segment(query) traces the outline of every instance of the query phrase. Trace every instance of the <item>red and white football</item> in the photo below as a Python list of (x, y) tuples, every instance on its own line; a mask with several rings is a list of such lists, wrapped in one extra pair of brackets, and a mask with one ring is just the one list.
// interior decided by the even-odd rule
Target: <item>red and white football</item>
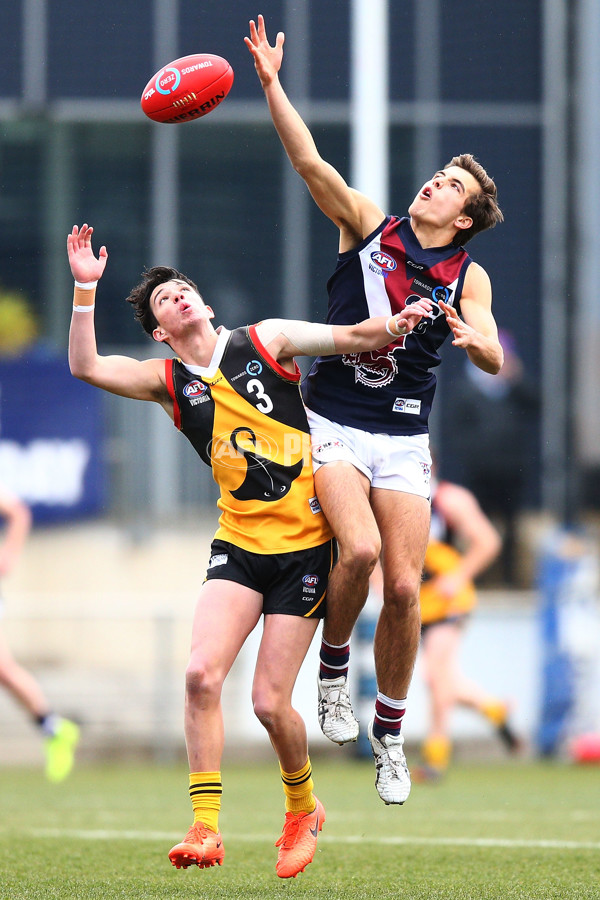
[(234, 77), (233, 69), (225, 59), (216, 55), (202, 53), (186, 56), (175, 60), (164, 67), (151, 78), (141, 96), (141, 107), (146, 116), (157, 122), (173, 124), (186, 122), (204, 116), (218, 106), (230, 91)]

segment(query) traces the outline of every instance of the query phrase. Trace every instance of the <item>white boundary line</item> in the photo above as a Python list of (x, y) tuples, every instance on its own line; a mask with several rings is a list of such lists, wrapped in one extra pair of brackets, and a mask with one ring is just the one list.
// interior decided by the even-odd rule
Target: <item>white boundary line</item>
[[(570, 850), (600, 850), (600, 842), (545, 839), (535, 840), (493, 838), (442, 837), (438, 838), (391, 836), (387, 837), (339, 836), (321, 835), (318, 843), (345, 844), (413, 845), (478, 847), (485, 848), (545, 849)], [(31, 833), (41, 838), (70, 838), (80, 840), (136, 840), (177, 841), (181, 836), (173, 832), (91, 829), (37, 829)], [(274, 835), (226, 833), (225, 837), (230, 841), (258, 843), (274, 841)]]

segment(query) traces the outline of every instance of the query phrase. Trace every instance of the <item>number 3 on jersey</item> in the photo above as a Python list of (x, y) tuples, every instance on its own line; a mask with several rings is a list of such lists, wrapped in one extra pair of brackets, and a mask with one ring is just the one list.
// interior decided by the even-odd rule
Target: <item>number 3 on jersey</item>
[(258, 410), (266, 414), (273, 410), (273, 403), (269, 395), (265, 393), (263, 383), (258, 379), (252, 379), (247, 383), (246, 387), (249, 393), (255, 393), (258, 401), (255, 405)]

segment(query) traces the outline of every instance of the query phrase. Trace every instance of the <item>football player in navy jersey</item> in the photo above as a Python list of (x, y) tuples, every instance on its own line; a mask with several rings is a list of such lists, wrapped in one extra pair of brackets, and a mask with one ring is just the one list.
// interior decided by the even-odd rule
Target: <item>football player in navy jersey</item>
[(476, 366), (495, 375), (504, 360), (491, 307), (491, 285), (487, 273), (471, 259), (462, 246), (476, 234), (502, 221), (494, 182), (470, 154), (457, 155), (422, 187), (410, 205), (408, 217), (387, 216), (371, 199), (349, 187), (340, 174), (320, 156), (310, 131), (283, 91), (278, 75), (283, 59), (284, 33), (278, 33), (274, 47), (269, 44), (262, 15), (244, 40), (252, 55), (276, 130), (294, 168), (305, 181), (317, 205), (340, 229), (337, 267), (329, 281), (328, 323), (345, 324), (385, 312), (397, 312), (426, 296), (433, 304), (433, 313), (412, 332), (376, 352), (318, 357), (302, 387), (310, 424), (317, 495), (339, 544), (339, 559), (330, 578), (318, 684), (320, 726), (328, 738), (340, 744), (357, 739), (359, 726), (352, 709), (347, 683), (350, 635), (368, 594), (369, 576), (381, 554), (384, 577), (384, 601), (375, 635), (374, 652), (378, 692), (368, 734), (376, 764), (376, 787), (384, 802), (402, 804), (410, 793), (410, 777), (404, 756), (401, 723), (419, 641), (419, 588), (429, 530), (431, 462), (427, 421), (435, 389), (434, 367), (440, 363), (439, 347), (448, 334)]

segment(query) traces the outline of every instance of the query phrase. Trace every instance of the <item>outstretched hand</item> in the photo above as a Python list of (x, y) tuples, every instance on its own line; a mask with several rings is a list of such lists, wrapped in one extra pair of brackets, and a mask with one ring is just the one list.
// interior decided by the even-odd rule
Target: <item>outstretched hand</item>
[(439, 305), (453, 334), (453, 345), (465, 349), (471, 346), (474, 337), (477, 333), (473, 328), (465, 323), (459, 316), (456, 309), (443, 301), (439, 301)]
[(433, 305), (429, 299), (425, 298), (420, 298), (419, 300), (406, 306), (402, 312), (396, 316), (397, 325), (404, 326), (407, 334), (418, 325), (422, 318), (431, 316)]
[(71, 271), (75, 280), (81, 283), (87, 283), (99, 280), (104, 272), (108, 255), (105, 245), (100, 247), (98, 258), (94, 255), (91, 244), (91, 240), (94, 227), (83, 224), (80, 229), (76, 224), (67, 238), (67, 252)]
[(283, 46), (285, 38), (283, 31), (277, 34), (275, 46), (270, 45), (267, 38), (263, 15), (258, 15), (258, 25), (251, 19), (249, 23), (250, 37), (243, 38), (254, 59), (255, 67), (263, 88), (267, 88), (276, 77), (281, 66), (283, 55)]

